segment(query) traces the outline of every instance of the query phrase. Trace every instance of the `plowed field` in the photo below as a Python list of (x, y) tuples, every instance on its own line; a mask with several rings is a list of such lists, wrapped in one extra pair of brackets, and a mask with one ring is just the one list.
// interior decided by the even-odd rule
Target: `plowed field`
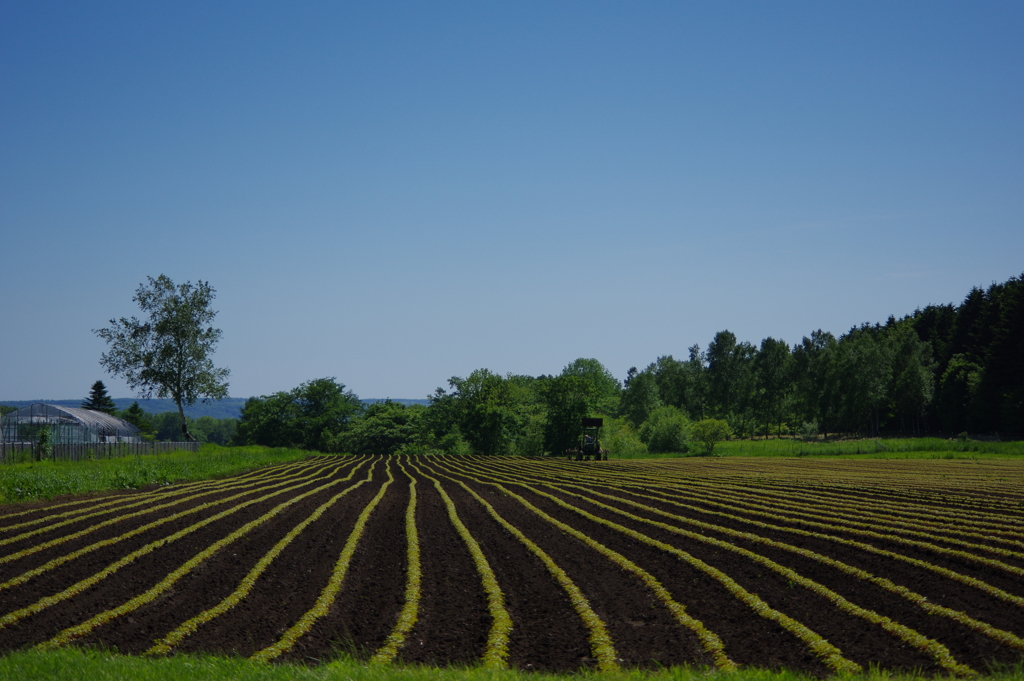
[(342, 652), (379, 663), (474, 664), (545, 670), (688, 665), (788, 668), (822, 676), (874, 667), (964, 676), (1024, 659), (1024, 466), (1016, 462), (904, 461), (812, 461), (800, 459), (686, 459), (639, 462), (453, 458), (320, 457), (223, 480), (166, 487), (160, 491), (0, 508), (0, 652), (29, 646), (104, 645), (126, 653), (160, 655), (192, 650), (316, 664)]

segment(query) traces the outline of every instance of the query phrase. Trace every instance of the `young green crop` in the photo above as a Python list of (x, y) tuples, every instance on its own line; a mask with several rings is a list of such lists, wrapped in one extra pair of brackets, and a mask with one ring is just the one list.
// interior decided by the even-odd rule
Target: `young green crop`
[(310, 483), (303, 483), (279, 490), (259, 498), (248, 501), (216, 514), (166, 537), (154, 541), (134, 551), (111, 564), (99, 572), (76, 583), (55, 594), (43, 598), (32, 604), (9, 613), (0, 618), (0, 630), (51, 606), (73, 597), (112, 575), (138, 558), (194, 532), (209, 524), (226, 517), (246, 507), (295, 490)]
[[(248, 596), (258, 579), (276, 558), (298, 535), (319, 518), (342, 498), (372, 479), (372, 466), (368, 477), (336, 494), (318, 508), (292, 529), (268, 551), (242, 579), (239, 587), (215, 606), (191, 618), (169, 633), (148, 650), (144, 654), (166, 654), (188, 636), (193, 634), (204, 624), (228, 611)], [(343, 481), (351, 480), (357, 470), (364, 464), (360, 463)]]
[(348, 477), (332, 481), (289, 498), (258, 518), (245, 524), (196, 554), (147, 591), (133, 598), (121, 605), (98, 614), (79, 624), (65, 629), (49, 640), (38, 645), (39, 649), (44, 649), (62, 646), (117, 618), (127, 614), (153, 601), (173, 587), (175, 583), (222, 549), (241, 538), (255, 528), (268, 522), (289, 507), (308, 497), (319, 493), (350, 480), (355, 471), (353, 470)]
[(416, 523), (416, 480), (411, 477), (399, 458), (398, 464), (404, 475), (410, 478), (409, 492), (410, 496), (406, 511), (405, 522), (407, 549), (407, 578), (403, 608), (399, 614), (398, 621), (382, 647), (371, 657), (370, 662), (374, 664), (387, 664), (393, 660), (417, 621), (420, 598), (421, 576), (420, 549)]
[(426, 474), (417, 466), (411, 463), (414, 470), (423, 477), (431, 481), (438, 492), (446, 508), (450, 521), (471, 554), (488, 601), (488, 609), (492, 619), (492, 625), (489, 632), (482, 661), (483, 666), (490, 669), (503, 669), (507, 667), (508, 643), (513, 624), (512, 620), (505, 606), (505, 599), (496, 577), (479, 544), (473, 537), (459, 517), (455, 505), (438, 480)]
[(389, 460), (386, 466), (387, 479), (377, 494), (361, 512), (339, 557), (327, 585), (321, 592), (313, 607), (308, 611), (280, 637), (278, 641), (252, 655), (252, 659), (264, 662), (269, 662), (292, 648), (298, 640), (302, 636), (314, 625), (316, 621), (326, 615), (342, 586), (353, 556), (364, 531), (371, 514), (383, 498), (394, 479)]
[[(696, 635), (702, 646), (711, 657), (718, 669), (728, 671), (736, 670), (738, 665), (726, 656), (722, 641), (715, 633), (707, 629), (702, 622), (690, 616), (683, 605), (675, 601), (669, 591), (652, 575), (624, 556), (610, 549), (576, 529), (548, 515), (519, 495), (500, 485), (495, 485), (502, 493), (514, 498), (530, 510), (562, 531), (576, 538), (600, 553), (624, 570), (637, 576), (654, 594), (657, 599), (662, 602), (677, 621)], [(459, 484), (477, 499), (482, 501), (478, 494), (460, 480), (446, 476)]]
[(564, 570), (541, 548), (505, 519), (485, 500), (471, 490), (469, 490), (473, 496), (498, 523), (507, 530), (532, 553), (539, 558), (551, 574), (567, 594), (571, 603), (587, 629), (592, 652), (601, 670), (613, 670), (619, 668), (616, 661), (617, 655), (605, 624), (593, 610), (585, 596)]

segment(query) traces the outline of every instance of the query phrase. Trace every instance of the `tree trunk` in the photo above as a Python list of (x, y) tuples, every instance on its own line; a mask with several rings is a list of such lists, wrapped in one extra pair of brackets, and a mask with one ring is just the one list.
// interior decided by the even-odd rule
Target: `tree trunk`
[(181, 431), (186, 441), (196, 441), (196, 437), (195, 439), (188, 430), (187, 425), (187, 420), (184, 414), (182, 404), (180, 400), (176, 401), (181, 422)]

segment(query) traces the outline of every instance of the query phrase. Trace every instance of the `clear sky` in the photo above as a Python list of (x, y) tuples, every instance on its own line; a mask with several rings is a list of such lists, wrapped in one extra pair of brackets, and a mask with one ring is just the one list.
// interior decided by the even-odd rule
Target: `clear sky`
[(223, 338), (213, 359), (231, 370), (230, 394), (240, 398), (291, 389), (306, 380), (333, 375), (363, 398), (420, 398), (477, 368), (531, 375), (556, 373), (577, 357), (596, 357), (616, 375), (710, 340), (722, 328), (756, 345), (767, 335), (794, 343), (819, 327), (839, 335), (854, 325), (901, 316), (930, 303), (959, 303), (970, 289), (1024, 273), (1024, 2), (871, 2), (45, 2), (4, 0), (0, 16), (0, 400), (84, 398), (97, 378), (118, 398), (132, 393), (97, 364), (106, 345), (91, 332), (112, 318), (137, 314), (132, 293), (148, 276), (211, 282)]

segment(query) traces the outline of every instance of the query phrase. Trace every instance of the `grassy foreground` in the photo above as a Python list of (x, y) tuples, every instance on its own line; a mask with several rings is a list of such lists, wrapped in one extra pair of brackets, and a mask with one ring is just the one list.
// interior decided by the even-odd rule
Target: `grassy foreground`
[(270, 465), (302, 459), (310, 455), (306, 450), (258, 447), (224, 447), (205, 443), (197, 453), (183, 451), (88, 461), (48, 461), (0, 465), (0, 504), (51, 498), (55, 496), (140, 488), (150, 484), (168, 484), (178, 481), (191, 481), (223, 477)]
[[(733, 672), (720, 672), (699, 668), (676, 668), (653, 671), (587, 672), (557, 675), (533, 672), (495, 671), (478, 668), (440, 670), (428, 667), (370, 666), (363, 663), (344, 660), (316, 667), (256, 663), (243, 658), (181, 655), (165, 658), (145, 658), (126, 656), (104, 651), (68, 648), (46, 652), (22, 651), (0, 656), (0, 680), (109, 681), (128, 679), (135, 681), (190, 681), (198, 678), (204, 681), (504, 681), (714, 681), (800, 681), (811, 678), (792, 673), (750, 669)], [(911, 674), (895, 675), (874, 672), (845, 678), (851, 681), (901, 681), (922, 678)], [(985, 676), (986, 681), (1024, 681), (1024, 669), (1017, 667)]]

